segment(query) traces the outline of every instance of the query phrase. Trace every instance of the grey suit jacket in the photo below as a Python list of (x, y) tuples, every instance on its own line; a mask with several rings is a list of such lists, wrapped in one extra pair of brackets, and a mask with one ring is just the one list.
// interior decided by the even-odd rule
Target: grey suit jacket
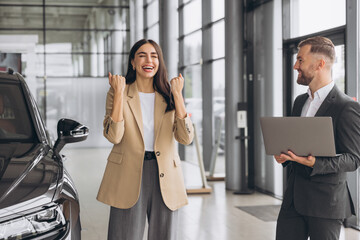
[[(360, 104), (343, 93), (335, 86), (334, 86), (320, 107), (315, 116), (328, 116), (332, 117), (337, 157), (316, 157), (315, 167), (311, 168), (294, 162), (287, 162), (283, 165), (290, 168), (287, 188), (284, 196), (283, 207), (287, 208), (293, 203), (298, 213), (307, 216), (318, 217), (332, 219), (344, 219), (355, 213), (353, 204), (346, 180), (346, 172), (355, 171), (360, 165)], [(292, 116), (300, 116), (303, 107), (308, 97), (307, 93), (297, 97), (294, 103)]]

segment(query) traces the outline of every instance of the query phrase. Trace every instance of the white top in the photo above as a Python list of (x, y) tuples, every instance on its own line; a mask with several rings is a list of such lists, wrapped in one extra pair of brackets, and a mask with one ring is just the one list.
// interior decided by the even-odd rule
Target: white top
[(307, 92), (309, 96), (303, 107), (301, 115), (303, 117), (314, 117), (316, 113), (327, 96), (334, 86), (335, 85), (333, 81), (332, 82), (316, 91), (314, 94), (314, 98), (312, 97), (310, 89), (307, 90)]
[(143, 122), (144, 143), (145, 147), (145, 151), (154, 151), (154, 113), (155, 97), (155, 93), (147, 93), (139, 92), (139, 94), (141, 105), (142, 118)]

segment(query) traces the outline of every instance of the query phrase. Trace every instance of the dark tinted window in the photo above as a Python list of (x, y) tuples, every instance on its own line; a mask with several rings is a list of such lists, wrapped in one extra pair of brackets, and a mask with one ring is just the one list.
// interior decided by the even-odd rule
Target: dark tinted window
[(20, 85), (16, 84), (12, 84), (0, 83), (0, 141), (8, 140), (12, 141), (17, 140), (23, 140), (25, 141), (34, 140), (34, 133), (32, 123), (30, 119), (29, 112)]

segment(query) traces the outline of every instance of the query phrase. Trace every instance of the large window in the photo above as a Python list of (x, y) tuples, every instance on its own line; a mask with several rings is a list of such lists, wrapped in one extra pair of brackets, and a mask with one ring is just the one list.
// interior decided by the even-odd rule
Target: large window
[(184, 45), (184, 67), (187, 66), (194, 64), (199, 64), (202, 57), (201, 55), (202, 41), (202, 36), (201, 31), (197, 31), (184, 37), (184, 41), (183, 39)]
[(129, 0), (111, 0), (107, 1), (87, 0), (60, 1), (52, 0), (35, 0), (30, 2), (26, 0), (0, 0), (0, 52), (5, 53), (15, 53), (20, 55), (17, 62), (5, 60), (1, 62), (3, 68), (11, 67), (24, 75), (30, 89), (37, 101), (48, 127), (49, 131), (56, 137), (56, 125), (59, 118), (66, 117), (75, 119), (89, 126), (92, 132), (87, 141), (80, 144), (90, 146), (100, 146), (106, 143), (101, 136), (101, 130), (106, 94), (108, 88), (107, 73), (111, 72), (125, 75), (129, 45)]
[(212, 3), (211, 10), (211, 17), (212, 21), (216, 21), (224, 18), (225, 12), (225, 4), (224, 0), (211, 0), (211, 5)]
[(290, 3), (291, 36), (292, 38), (306, 35), (341, 26), (345, 25), (346, 21), (346, 0), (291, 0)]
[[(212, 0), (211, 28), (212, 42), (212, 58), (211, 62), (212, 72), (212, 90), (213, 102), (213, 123), (214, 127), (212, 129), (214, 138), (214, 142), (219, 141), (219, 146), (215, 171), (216, 173), (225, 174), (225, 158), (224, 154), (225, 146), (225, 32), (224, 9), (225, 5), (224, 0)], [(220, 136), (216, 135), (218, 126), (220, 129)]]
[(192, 1), (191, 1), (187, 4), (183, 5), (183, 20), (184, 18), (183, 27), (183, 34), (188, 34), (201, 28), (202, 24), (202, 4), (201, 0), (194, 0)]
[(147, 39), (151, 39), (159, 43), (159, 0), (144, 0), (144, 15), (145, 13), (144, 21), (145, 31), (144, 29), (144, 34)]
[[(180, 19), (179, 36), (180, 55), (179, 70), (184, 76), (185, 80), (185, 84), (184, 88), (185, 92), (185, 100), (186, 108), (196, 128), (200, 145), (202, 145), (202, 120), (203, 116), (202, 101), (202, 81), (201, 64), (202, 58), (201, 54), (202, 48), (202, 30), (201, 32), (202, 22), (201, 18), (202, 14), (201, 8), (202, 4), (201, 0), (195, 0), (191, 1), (179, 1), (179, 15)], [(198, 160), (192, 156), (196, 156), (195, 143), (185, 148), (185, 159), (196, 161)]]
[[(222, 121), (220, 144), (220, 153), (223, 153), (224, 145), (225, 125), (224, 121), (225, 109), (225, 47), (224, 0), (213, 0), (206, 2), (207, 5), (203, 6), (204, 1), (200, 0), (190, 0), (192, 1), (179, 0), (179, 14), (180, 22), (179, 33), (180, 61), (179, 65), (180, 71), (184, 73), (185, 79), (185, 101), (187, 110), (190, 114), (197, 131), (200, 145), (204, 152), (203, 157), (205, 162), (205, 166), (208, 165), (210, 158), (206, 152), (210, 153), (216, 140), (215, 133), (218, 121)], [(196, 161), (198, 160), (192, 156), (196, 156), (196, 150), (194, 145), (185, 148), (185, 159)], [(217, 172), (225, 173), (225, 168), (224, 160), (224, 156), (220, 154), (216, 165)], [(212, 141), (203, 138), (206, 132), (212, 133)], [(209, 120), (203, 121), (205, 116), (210, 118), (212, 124), (208, 124)], [(210, 104), (205, 104), (203, 100), (210, 101)], [(212, 92), (203, 92), (205, 88)], [(208, 99), (210, 95), (213, 99)], [(203, 123), (207, 121), (207, 125)]]

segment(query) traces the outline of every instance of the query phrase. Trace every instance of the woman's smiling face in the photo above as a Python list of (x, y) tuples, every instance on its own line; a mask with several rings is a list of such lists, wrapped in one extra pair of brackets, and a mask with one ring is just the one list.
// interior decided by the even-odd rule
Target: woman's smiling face
[(136, 78), (138, 78), (149, 79), (154, 77), (158, 70), (159, 65), (159, 61), (158, 54), (152, 44), (148, 43), (147, 43), (143, 45), (136, 51), (134, 58), (131, 62), (132, 65), (136, 72)]

